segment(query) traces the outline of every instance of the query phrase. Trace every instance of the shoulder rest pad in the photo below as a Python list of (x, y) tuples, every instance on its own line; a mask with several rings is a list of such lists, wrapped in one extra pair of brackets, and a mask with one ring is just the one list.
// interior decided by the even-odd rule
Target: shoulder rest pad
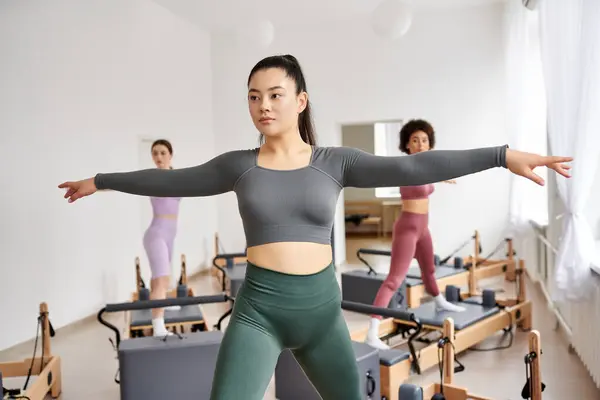
[(406, 360), (410, 358), (410, 353), (402, 350), (396, 349), (389, 349), (385, 350), (380, 350), (379, 353), (380, 361), (380, 365), (387, 366), (392, 366)]

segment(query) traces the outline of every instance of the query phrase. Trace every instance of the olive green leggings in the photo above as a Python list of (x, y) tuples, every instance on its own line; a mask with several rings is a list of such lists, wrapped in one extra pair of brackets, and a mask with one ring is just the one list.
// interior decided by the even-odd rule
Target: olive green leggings
[(313, 275), (289, 275), (262, 268), (248, 263), (245, 281), (237, 294), (232, 315), (220, 347), (211, 393), (211, 400), (262, 400), (272, 377), (279, 355), (284, 348), (290, 349), (308, 378), (324, 400), (361, 400), (358, 368), (349, 332), (341, 310), (341, 296), (333, 265)]

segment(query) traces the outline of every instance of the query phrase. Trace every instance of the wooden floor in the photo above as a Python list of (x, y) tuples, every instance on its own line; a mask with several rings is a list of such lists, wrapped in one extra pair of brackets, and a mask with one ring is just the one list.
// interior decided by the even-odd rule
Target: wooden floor
[[(117, 368), (116, 354), (108, 340), (112, 333), (97, 322), (94, 317), (79, 324), (58, 330), (52, 344), (54, 353), (62, 357), (63, 391), (62, 400), (119, 400), (118, 386), (113, 381)], [(542, 362), (543, 368), (542, 377), (546, 387), (543, 398), (547, 400), (600, 400), (600, 393), (576, 355), (569, 352), (568, 345), (559, 332), (555, 330), (555, 320), (550, 314), (539, 291), (528, 283), (528, 297), (533, 303), (534, 312), (533, 327), (541, 332), (543, 355)], [(455, 375), (456, 383), (470, 388), (471, 392), (492, 397), (498, 400), (513, 400), (522, 399), (520, 394), (526, 378), (523, 358), (527, 350), (526, 333), (517, 331), (512, 346), (508, 349), (485, 352), (477, 351), (468, 351), (459, 355), (458, 360), (465, 365), (466, 370)], [(347, 245), (348, 263), (340, 267), (338, 272), (361, 267), (355, 256), (358, 247), (389, 248), (389, 240), (363, 239), (349, 239)], [(32, 356), (34, 341), (0, 352), (0, 362), (23, 359)], [(190, 283), (196, 294), (209, 294), (217, 291), (209, 276), (193, 278)], [(365, 327), (369, 317), (345, 312), (347, 323), (351, 330)], [(439, 379), (439, 371), (433, 368), (421, 375), (411, 378), (411, 382), (427, 384)], [(203, 305), (207, 317), (214, 321), (227, 309), (225, 305)], [(499, 334), (482, 342), (478, 347), (487, 348), (505, 344), (506, 338)], [(6, 379), (3, 386), (10, 388), (22, 386), (24, 379)], [(264, 399), (274, 400), (274, 386), (272, 382)], [(376, 269), (387, 270), (386, 260), (383, 256)], [(120, 316), (114, 322), (123, 322)]]

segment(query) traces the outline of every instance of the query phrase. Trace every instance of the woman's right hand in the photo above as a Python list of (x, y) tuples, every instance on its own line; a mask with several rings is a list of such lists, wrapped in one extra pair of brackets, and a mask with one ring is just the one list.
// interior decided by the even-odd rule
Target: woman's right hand
[(83, 197), (88, 196), (95, 193), (97, 190), (93, 177), (87, 179), (73, 182), (69, 181), (63, 183), (58, 186), (58, 188), (67, 189), (64, 198), (68, 199), (68, 202), (71, 203)]

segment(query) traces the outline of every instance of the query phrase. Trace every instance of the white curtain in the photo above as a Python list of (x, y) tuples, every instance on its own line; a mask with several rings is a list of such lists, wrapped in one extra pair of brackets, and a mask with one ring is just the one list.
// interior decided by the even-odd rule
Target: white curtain
[[(504, 23), (505, 41), (505, 55), (507, 107), (507, 128), (510, 146), (516, 149), (547, 155), (546, 102), (540, 48), (538, 14), (525, 8), (520, 0), (508, 0), (505, 5)], [(508, 231), (507, 235), (517, 241), (531, 231), (530, 219), (541, 225), (546, 225), (548, 221), (547, 187), (537, 185), (526, 179), (516, 175), (510, 175), (510, 201)], [(544, 178), (546, 171), (535, 171)]]
[(574, 156), (572, 179), (557, 178), (558, 193), (566, 210), (561, 217), (563, 223), (556, 260), (554, 285), (552, 295), (556, 301), (579, 300), (587, 297), (591, 275), (590, 263), (596, 257), (592, 230), (583, 213), (591, 191), (600, 156), (600, 0), (540, 0), (539, 5), (541, 49), (548, 106), (548, 131), (551, 154)]

